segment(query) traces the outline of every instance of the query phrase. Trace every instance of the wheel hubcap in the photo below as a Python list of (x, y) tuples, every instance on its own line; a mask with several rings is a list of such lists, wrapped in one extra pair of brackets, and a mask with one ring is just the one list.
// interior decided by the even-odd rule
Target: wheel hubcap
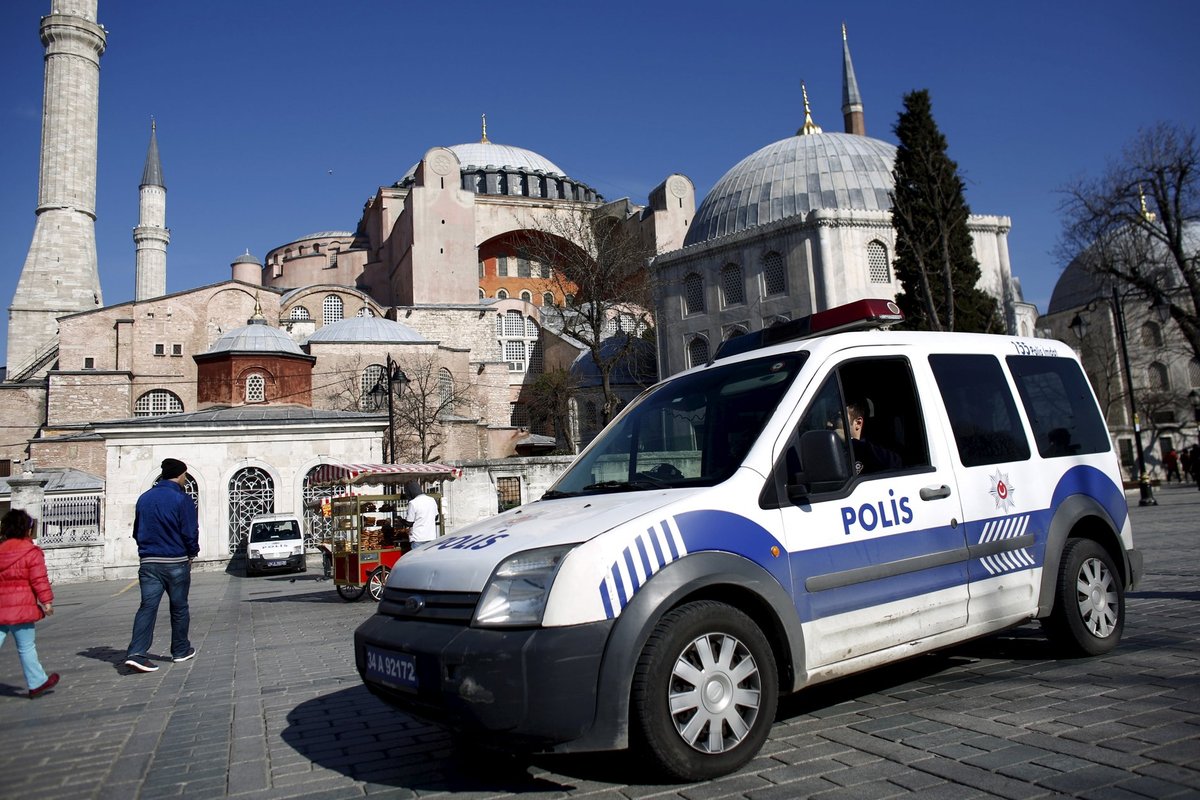
[(710, 634), (697, 638), (686, 647), (677, 659), (672, 672), (668, 701), (677, 732), (692, 748), (705, 753), (720, 753), (735, 747), (748, 735), (758, 715), (760, 701), (761, 677), (756, 663), (748, 648), (735, 637), (722, 634)]
[(1080, 614), (1083, 622), (1088, 631), (1098, 638), (1105, 638), (1112, 634), (1118, 619), (1119, 607), (1114, 577), (1104, 562), (1096, 558), (1090, 558), (1082, 564), (1077, 577), (1077, 595)]

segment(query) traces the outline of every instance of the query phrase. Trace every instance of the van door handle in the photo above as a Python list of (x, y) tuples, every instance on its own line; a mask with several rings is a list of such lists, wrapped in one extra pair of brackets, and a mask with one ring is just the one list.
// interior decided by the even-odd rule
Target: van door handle
[(922, 500), (930, 500), (943, 499), (949, 497), (951, 493), (951, 488), (947, 485), (943, 485), (939, 487), (925, 487), (920, 489), (919, 495)]

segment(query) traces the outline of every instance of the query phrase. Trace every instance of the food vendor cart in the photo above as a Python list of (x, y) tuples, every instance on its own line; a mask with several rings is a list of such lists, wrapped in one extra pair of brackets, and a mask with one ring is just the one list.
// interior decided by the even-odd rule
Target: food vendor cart
[(327, 464), (321, 466), (314, 478), (314, 485), (330, 489), (330, 496), (317, 501), (332, 520), (331, 538), (318, 543), (320, 548), (331, 555), (335, 590), (346, 601), (357, 601), (367, 592), (375, 602), (380, 599), (390, 570), (407, 549), (407, 535), (401, 536), (399, 529), (404, 525), (403, 514), (408, 504), (402, 490), (406, 481), (417, 480), (427, 487), (431, 483), (438, 484), (439, 491), (427, 491), (439, 504), (439, 536), (445, 531), (441, 512), (441, 482), (455, 479), (462, 473), (458, 469), (439, 464)]

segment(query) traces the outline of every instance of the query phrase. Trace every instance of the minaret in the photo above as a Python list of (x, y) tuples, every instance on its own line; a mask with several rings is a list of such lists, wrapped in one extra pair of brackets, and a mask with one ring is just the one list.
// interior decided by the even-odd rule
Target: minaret
[(166, 188), (163, 179), (156, 137), (156, 125), (152, 119), (151, 137), (140, 187), (139, 214), (139, 223), (133, 232), (136, 254), (135, 301), (142, 301), (166, 295), (166, 251), (171, 236), (165, 225)]
[(843, 22), (842, 26), (843, 46), (843, 100), (842, 111), (844, 119), (844, 133), (866, 136), (862, 99), (859, 92), (848, 45), (846, 27)]
[(57, 317), (98, 307), (102, 304), (95, 243), (95, 208), (97, 153), (99, 62), (106, 46), (106, 32), (97, 22), (97, 0), (51, 0), (51, 13), (41, 19), (40, 37), (45, 49), (44, 90), (38, 204), (33, 238), (10, 306), (7, 352), (8, 377), (15, 378), (52, 351), (57, 339)]

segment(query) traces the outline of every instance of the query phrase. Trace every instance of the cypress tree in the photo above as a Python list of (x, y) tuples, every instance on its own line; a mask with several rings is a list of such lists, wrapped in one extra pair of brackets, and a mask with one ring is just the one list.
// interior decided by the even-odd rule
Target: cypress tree
[(904, 96), (904, 107), (893, 130), (899, 142), (894, 169), (895, 189), (892, 199), (892, 220), (897, 235), (895, 269), (903, 289), (896, 299), (906, 317), (905, 328), (917, 330), (986, 332), (1003, 332), (1004, 326), (995, 299), (975, 286), (981, 273), (972, 251), (972, 241), (967, 226), (969, 210), (964, 198), (964, 185), (955, 162), (947, 156), (947, 142), (933, 118), (928, 90), (916, 90)]

